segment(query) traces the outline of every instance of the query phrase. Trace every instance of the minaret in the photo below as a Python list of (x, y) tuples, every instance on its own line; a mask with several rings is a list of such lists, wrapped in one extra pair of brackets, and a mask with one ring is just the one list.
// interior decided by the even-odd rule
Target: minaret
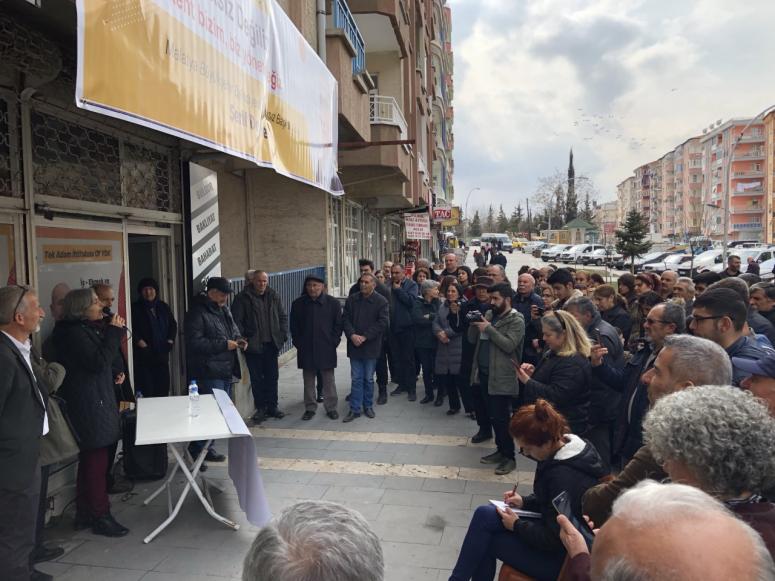
[(565, 221), (568, 222), (574, 219), (578, 216), (578, 202), (575, 191), (575, 172), (573, 160), (573, 152), (571, 147), (570, 153), (566, 201), (565, 206)]
[(568, 198), (575, 198), (575, 172), (573, 160), (573, 152), (571, 147), (570, 152), (569, 160), (568, 177)]

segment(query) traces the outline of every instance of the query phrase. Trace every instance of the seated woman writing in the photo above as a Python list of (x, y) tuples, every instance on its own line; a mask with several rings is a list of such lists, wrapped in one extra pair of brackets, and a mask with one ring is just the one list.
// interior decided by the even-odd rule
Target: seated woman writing
[(498, 559), (528, 576), (541, 580), (555, 580), (565, 559), (566, 552), (559, 537), (559, 528), (552, 500), (562, 492), (567, 493), (577, 518), (581, 519), (581, 500), (583, 493), (605, 475), (603, 464), (594, 447), (574, 434), (570, 434), (566, 420), (545, 400), (539, 399), (533, 404), (522, 407), (512, 417), (509, 429), (521, 454), (537, 462), (532, 494), (524, 498), (512, 490), (504, 494), (504, 501), (513, 508), (541, 513), (541, 518), (521, 518), (510, 509), (501, 510), (491, 504), (476, 508), (450, 581), (493, 581)]

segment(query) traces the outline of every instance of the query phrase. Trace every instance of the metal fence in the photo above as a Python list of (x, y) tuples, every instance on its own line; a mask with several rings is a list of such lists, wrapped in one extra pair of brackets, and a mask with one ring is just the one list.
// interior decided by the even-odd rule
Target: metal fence
[[(304, 281), (307, 276), (314, 275), (319, 277), (325, 280), (325, 266), (318, 266), (277, 272), (269, 273), (269, 284), (280, 296), (283, 307), (286, 312), (289, 316), (292, 302), (302, 294), (303, 290)], [(245, 283), (244, 278), (234, 278), (230, 280), (234, 289), (235, 294), (243, 290)], [(292, 347), (290, 337), (280, 350), (280, 354), (289, 351)]]

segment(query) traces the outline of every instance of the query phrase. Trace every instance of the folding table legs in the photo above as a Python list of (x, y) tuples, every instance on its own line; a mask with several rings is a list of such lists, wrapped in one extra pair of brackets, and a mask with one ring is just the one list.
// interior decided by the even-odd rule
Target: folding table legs
[(144, 543), (149, 543), (175, 519), (188, 493), (192, 488), (207, 512), (213, 518), (235, 530), (239, 530), (239, 525), (215, 512), (211, 504), (204, 496), (196, 481), (197, 477), (211, 441), (208, 441), (195, 461), (190, 472), (183, 457), (178, 450), (175, 444), (169, 444), (177, 463), (164, 485), (154, 492), (144, 503), (146, 505), (166, 487), (168, 491), (168, 504), (172, 504), (169, 490), (169, 486), (178, 468), (182, 471), (186, 478), (187, 482), (176, 504), (165, 521), (144, 539)]

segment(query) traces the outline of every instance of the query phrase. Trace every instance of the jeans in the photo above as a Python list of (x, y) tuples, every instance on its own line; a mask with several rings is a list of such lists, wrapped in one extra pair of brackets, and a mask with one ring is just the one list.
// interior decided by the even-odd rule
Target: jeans
[[(197, 381), (200, 395), (211, 394), (213, 393), (212, 389), (219, 389), (226, 392), (231, 398), (232, 392), (232, 384), (230, 380), (224, 379), (201, 379)], [(189, 443), (188, 450), (195, 461), (205, 444), (205, 441), (193, 441)], [(214, 444), (210, 444), (209, 450), (215, 452)]]
[(350, 408), (353, 413), (360, 414), (362, 409), (373, 408), (374, 377), (377, 361), (376, 359), (350, 359), (352, 385), (350, 399)]
[(256, 409), (272, 410), (278, 407), (278, 380), (279, 376), (278, 357), (279, 352), (273, 343), (264, 343), (261, 353), (244, 352), (249, 372), (252, 392)]
[(527, 576), (540, 580), (556, 580), (566, 555), (564, 549), (549, 551), (538, 549), (527, 544), (516, 534), (504, 527), (501, 519), (493, 505), (485, 505), (477, 508), (470, 523), (456, 564), (448, 581), (493, 581), (496, 569), (496, 559), (502, 561)]
[(394, 380), (402, 391), (412, 393), (416, 392), (416, 378), (417, 374), (415, 369), (414, 344), (415, 340), (414, 329), (410, 329), (398, 332), (391, 331), (389, 335), (390, 347), (390, 353), (394, 369), (393, 376)]
[(434, 394), (434, 378), (435, 348), (416, 348), (415, 352), (417, 359), (417, 364), (421, 367), (425, 391), (425, 395), (432, 397)]

